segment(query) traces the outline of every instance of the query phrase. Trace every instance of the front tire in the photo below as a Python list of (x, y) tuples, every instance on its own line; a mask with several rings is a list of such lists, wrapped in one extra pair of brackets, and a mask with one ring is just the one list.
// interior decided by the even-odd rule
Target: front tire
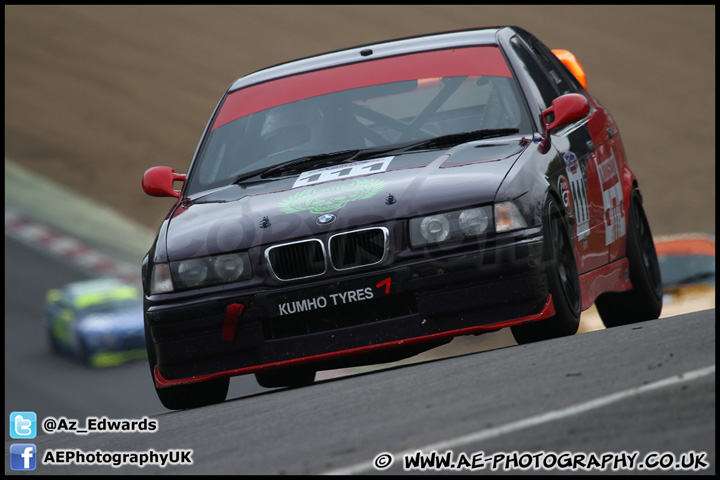
[(78, 357), (81, 363), (86, 366), (90, 367), (94, 366), (92, 365), (91, 356), (89, 350), (85, 342), (80, 338), (78, 338)]
[(544, 259), (547, 275), (549, 291), (552, 297), (556, 313), (553, 317), (539, 321), (511, 327), (512, 334), (518, 344), (526, 344), (559, 337), (573, 335), (578, 331), (581, 307), (581, 294), (577, 268), (569, 232), (561, 209), (557, 201), (551, 197), (546, 204), (543, 220), (544, 250)]
[(161, 402), (166, 408), (174, 410), (190, 409), (224, 402), (226, 398), (229, 387), (229, 378), (223, 378), (214, 380), (184, 385), (161, 388), (156, 388), (156, 392)]
[(202, 382), (163, 388), (158, 388), (155, 384), (154, 371), (156, 364), (156, 354), (150, 333), (146, 325), (145, 327), (146, 347), (151, 376), (157, 395), (161, 403), (167, 408), (173, 410), (179, 410), (196, 408), (213, 404), (221, 403), (225, 401), (229, 388), (229, 378), (224, 378)]
[(300, 387), (310, 385), (315, 381), (316, 374), (315, 370), (296, 368), (290, 368), (292, 369), (273, 370), (265, 372), (255, 372), (256, 382), (261, 386), (265, 388), (292, 387)]
[(61, 353), (62, 350), (57, 339), (55, 337), (50, 329), (46, 329), (49, 344), (51, 351), (56, 354)]
[(626, 292), (604, 294), (597, 298), (595, 303), (599, 314), (604, 324), (607, 328), (640, 322), (658, 318), (662, 309), (662, 281), (659, 265), (651, 231), (642, 204), (641, 197), (637, 190), (633, 190), (630, 203), (627, 233), (626, 255), (629, 261), (630, 279), (634, 289)]

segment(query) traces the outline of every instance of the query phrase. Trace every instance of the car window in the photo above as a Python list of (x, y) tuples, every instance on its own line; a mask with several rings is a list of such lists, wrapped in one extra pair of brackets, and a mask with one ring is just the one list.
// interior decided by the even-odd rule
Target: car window
[(349, 150), (383, 147), (411, 141), (485, 129), (515, 128), (523, 132), (532, 132), (531, 123), (524, 108), (516, 81), (498, 47), (471, 47), (421, 53), (342, 66), (279, 79), (229, 93), (219, 110), (189, 175), (187, 195), (231, 183), (238, 175), (305, 156)]
[(551, 106), (553, 100), (559, 96), (569, 93), (579, 93), (584, 95), (584, 90), (577, 80), (547, 47), (533, 37), (523, 38), (519, 34), (511, 39), (511, 44), (518, 57), (523, 63), (529, 77), (533, 79), (532, 86), (533, 94), (542, 110)]
[(536, 56), (532, 51), (530, 46), (518, 36), (514, 36), (511, 40), (512, 47), (527, 73), (527, 77), (533, 79), (529, 83), (532, 90), (532, 95), (536, 100), (541, 110), (548, 108), (551, 104), (553, 100), (559, 96), (559, 92), (557, 88), (550, 79), (550, 76), (538, 61)]
[(583, 92), (575, 78), (552, 52), (535, 38), (531, 36), (529, 44), (540, 65), (555, 88), (558, 95), (563, 95), (569, 93), (579, 93)]
[(75, 310), (84, 312), (91, 311), (101, 311), (110, 310), (140, 303), (142, 302), (142, 297), (140, 292), (136, 287), (129, 285), (112, 288), (96, 290), (89, 288), (83, 291), (81, 286), (72, 293), (70, 303)]

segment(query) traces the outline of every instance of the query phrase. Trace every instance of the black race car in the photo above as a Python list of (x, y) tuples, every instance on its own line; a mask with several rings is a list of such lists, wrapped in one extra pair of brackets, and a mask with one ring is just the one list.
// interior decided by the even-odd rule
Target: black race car
[(207, 126), (186, 176), (168, 167), (152, 167), (142, 177), (147, 195), (177, 197), (142, 265), (146, 340), (153, 381), (163, 405), (174, 410), (224, 401), (230, 377), (252, 373), (265, 388), (311, 384), (319, 370), (398, 360), (450, 341), (455, 336), (488, 332), (509, 326), (518, 344), (576, 334), (581, 311), (596, 303), (606, 327), (657, 318), (662, 304), (662, 287), (656, 254), (636, 178), (628, 166), (618, 128), (607, 111), (586, 91), (584, 70), (569, 51), (549, 49), (520, 27), (502, 27), (434, 34), (357, 47), (282, 64), (240, 78), (226, 91)]

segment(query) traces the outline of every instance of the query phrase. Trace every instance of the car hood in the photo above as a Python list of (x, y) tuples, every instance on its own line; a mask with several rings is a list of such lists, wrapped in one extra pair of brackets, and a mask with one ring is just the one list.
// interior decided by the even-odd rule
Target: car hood
[[(201, 194), (180, 205), (166, 222), (161, 234), (165, 241), (166, 260), (176, 260), (245, 249), (259, 245), (291, 241), (304, 237), (458, 208), (492, 202), (501, 183), (525, 146), (520, 136), (510, 139), (471, 142), (446, 150), (436, 150), (389, 156), (306, 172), (301, 175), (228, 186)], [(320, 224), (318, 217), (331, 214), (335, 217), (330, 224)]]
[(123, 308), (107, 312), (97, 312), (86, 315), (78, 322), (78, 328), (84, 335), (99, 334), (115, 334), (127, 336), (144, 336), (143, 309), (142, 304), (133, 307)]

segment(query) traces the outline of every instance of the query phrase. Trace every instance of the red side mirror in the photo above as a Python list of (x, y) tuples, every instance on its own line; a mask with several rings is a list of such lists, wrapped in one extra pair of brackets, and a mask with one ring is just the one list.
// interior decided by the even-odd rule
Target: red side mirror
[(588, 115), (590, 111), (590, 106), (586, 97), (580, 94), (573, 93), (560, 96), (553, 100), (551, 107), (542, 112), (542, 117), (548, 132), (560, 127), (579, 121)]
[(149, 169), (144, 173), (142, 180), (142, 187), (145, 193), (150, 196), (161, 197), (174, 197), (179, 198), (181, 195), (181, 191), (174, 190), (173, 185), (173, 181), (180, 181), (185, 182), (186, 178), (186, 174), (176, 174), (172, 168), (164, 166), (157, 166)]

